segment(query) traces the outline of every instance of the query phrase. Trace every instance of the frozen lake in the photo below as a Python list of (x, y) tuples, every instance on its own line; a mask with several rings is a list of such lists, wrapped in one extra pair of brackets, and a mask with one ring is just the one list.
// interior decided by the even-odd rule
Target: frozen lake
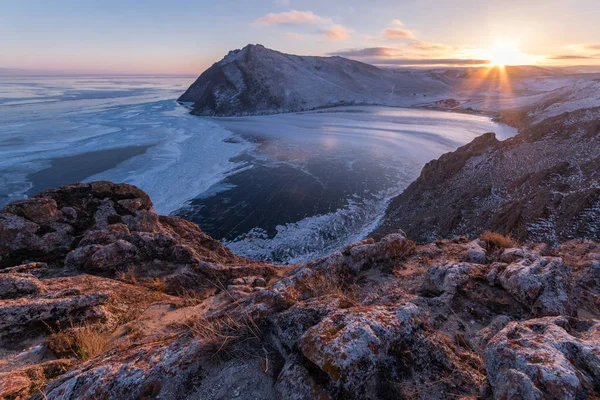
[(217, 119), (193, 117), (173, 100), (193, 81), (192, 77), (152, 77), (0, 78), (0, 205), (25, 197), (45, 188), (80, 181), (104, 179), (135, 184), (150, 194), (159, 213), (182, 215), (197, 222), (203, 230), (226, 243), (236, 253), (256, 258), (286, 263), (313, 258), (362, 238), (375, 226), (390, 199), (416, 178), (425, 163), (472, 140), (476, 136), (493, 130), (500, 139), (514, 135), (516, 130), (493, 122), (487, 117), (422, 110), (375, 107), (350, 107), (295, 114)]

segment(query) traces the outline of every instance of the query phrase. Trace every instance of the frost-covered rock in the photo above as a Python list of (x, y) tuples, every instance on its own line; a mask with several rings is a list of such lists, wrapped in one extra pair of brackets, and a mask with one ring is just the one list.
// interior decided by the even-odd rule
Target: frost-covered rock
[(421, 288), (423, 292), (439, 295), (443, 294), (447, 296), (451, 297), (455, 294), (458, 287), (470, 280), (476, 275), (480, 275), (487, 270), (475, 264), (463, 263), (453, 263), (453, 262), (435, 266), (428, 269)]
[(464, 262), (480, 264), (487, 264), (487, 255), (485, 250), (476, 240), (467, 244), (466, 250), (461, 257)]
[(510, 399), (515, 398), (535, 400), (540, 399), (577, 399), (590, 398), (600, 384), (600, 322), (591, 320), (579, 320), (562, 317), (546, 317), (522, 322), (511, 322), (490, 341), (484, 352), (485, 366), (495, 399)]
[(25, 332), (34, 334), (36, 330), (47, 331), (47, 327), (54, 325), (67, 326), (72, 323), (79, 323), (89, 321), (100, 321), (106, 318), (106, 311), (100, 307), (109, 298), (107, 293), (88, 293), (90, 294), (51, 299), (21, 299), (0, 301), (0, 338), (14, 337)]
[(350, 391), (357, 391), (370, 379), (379, 367), (385, 365), (390, 347), (395, 343), (409, 340), (413, 330), (417, 324), (418, 308), (411, 303), (399, 308), (373, 307), (337, 311), (328, 316), (318, 324), (307, 331), (299, 341), (299, 347), (303, 355), (320, 368), (336, 384)]
[(562, 259), (542, 257), (533, 261), (525, 259), (507, 266), (500, 266), (491, 271), (489, 276), (489, 280), (500, 285), (523, 304), (531, 308), (535, 315), (541, 316), (546, 315), (569, 315), (574, 312), (575, 306), (571, 294), (573, 289), (572, 284), (572, 273), (571, 268), (563, 263)]

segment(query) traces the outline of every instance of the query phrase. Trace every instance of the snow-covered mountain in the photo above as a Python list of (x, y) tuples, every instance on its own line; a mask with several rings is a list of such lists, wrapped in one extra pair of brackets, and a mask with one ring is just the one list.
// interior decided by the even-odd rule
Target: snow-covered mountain
[(322, 57), (290, 55), (268, 49), (261, 45), (248, 45), (242, 49), (231, 51), (228, 55), (205, 71), (178, 100), (193, 103), (192, 114), (218, 116), (249, 115), (302, 111), (334, 106), (355, 104), (410, 105), (423, 102), (428, 96), (447, 92), (447, 87), (445, 83), (426, 74), (387, 70), (341, 57)]

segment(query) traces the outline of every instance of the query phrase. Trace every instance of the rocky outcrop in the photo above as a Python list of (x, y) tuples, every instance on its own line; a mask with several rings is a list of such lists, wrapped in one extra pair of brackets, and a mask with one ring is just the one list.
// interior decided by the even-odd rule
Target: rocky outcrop
[(161, 280), (167, 291), (174, 293), (193, 286), (199, 291), (214, 289), (214, 282), (218, 281), (224, 284), (233, 279), (251, 275), (269, 279), (277, 273), (273, 267), (235, 256), (226, 248), (201, 231), (197, 225), (176, 217), (160, 217), (155, 213), (149, 197), (142, 191), (130, 185), (105, 182), (95, 182), (88, 184), (79, 184), (45, 191), (32, 198), (12, 203), (0, 212), (0, 267), (7, 267), (28, 262), (44, 262), (49, 267), (109, 276), (129, 275), (130, 280), (136, 277)]
[[(0, 398), (68, 399), (91, 398), (272, 399), (404, 398), (443, 399), (458, 395), (467, 398), (582, 398), (598, 396), (598, 331), (600, 314), (598, 268), (600, 244), (590, 241), (572, 241), (555, 248), (534, 244), (503, 249), (483, 240), (472, 241), (462, 237), (417, 246), (401, 231), (378, 240), (366, 239), (323, 258), (291, 267), (276, 267), (239, 258), (183, 219), (156, 216), (149, 200), (136, 188), (102, 182), (66, 187), (42, 193), (30, 201), (14, 203), (0, 213), (4, 219), (0, 308)], [(21, 236), (14, 230), (15, 226), (27, 227)], [(62, 245), (52, 250), (51, 239)]]
[(418, 242), (425, 243), (441, 238), (463, 235), (474, 237), (489, 230), (512, 236), (521, 242), (544, 242), (554, 245), (573, 239), (600, 240), (600, 168), (600, 129), (598, 124), (600, 111), (594, 98), (579, 102), (593, 108), (583, 108), (574, 111), (568, 108), (560, 115), (554, 113), (564, 107), (555, 101), (537, 105), (517, 112), (503, 112), (502, 120), (520, 127), (520, 134), (500, 143), (491, 132), (477, 138), (470, 143), (427, 164), (423, 169), (419, 178), (400, 195), (392, 200), (380, 225), (373, 234), (376, 238), (401, 229)]
[(578, 320), (561, 317), (547, 317), (523, 322), (511, 322), (490, 341), (484, 353), (485, 364), (495, 399), (515, 398), (530, 399), (584, 399), (600, 387), (600, 322)]
[(191, 114), (197, 115), (222, 116), (267, 114), (302, 111), (334, 106), (360, 104), (389, 104), (393, 105), (418, 103), (423, 95), (443, 92), (447, 87), (442, 82), (430, 79), (425, 75), (409, 75), (399, 74), (370, 65), (340, 57), (327, 57), (297, 56), (278, 52), (259, 45), (248, 45), (242, 49), (231, 51), (228, 55), (205, 71), (200, 76), (179, 99), (180, 102), (193, 103)]

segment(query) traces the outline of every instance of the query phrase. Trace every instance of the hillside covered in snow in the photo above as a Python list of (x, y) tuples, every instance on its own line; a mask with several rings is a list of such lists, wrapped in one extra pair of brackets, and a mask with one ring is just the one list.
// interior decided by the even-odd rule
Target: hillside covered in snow
[(447, 92), (447, 84), (426, 74), (414, 74), (407, 71), (395, 71), (382, 69), (363, 63), (339, 57), (321, 57), (289, 55), (265, 48), (261, 45), (248, 45), (242, 49), (231, 51), (228, 55), (205, 71), (178, 100), (182, 103), (193, 103), (192, 114), (210, 116), (254, 115), (308, 110), (343, 105), (361, 105), (368, 104), (405, 106), (422, 102), (429, 96)]

